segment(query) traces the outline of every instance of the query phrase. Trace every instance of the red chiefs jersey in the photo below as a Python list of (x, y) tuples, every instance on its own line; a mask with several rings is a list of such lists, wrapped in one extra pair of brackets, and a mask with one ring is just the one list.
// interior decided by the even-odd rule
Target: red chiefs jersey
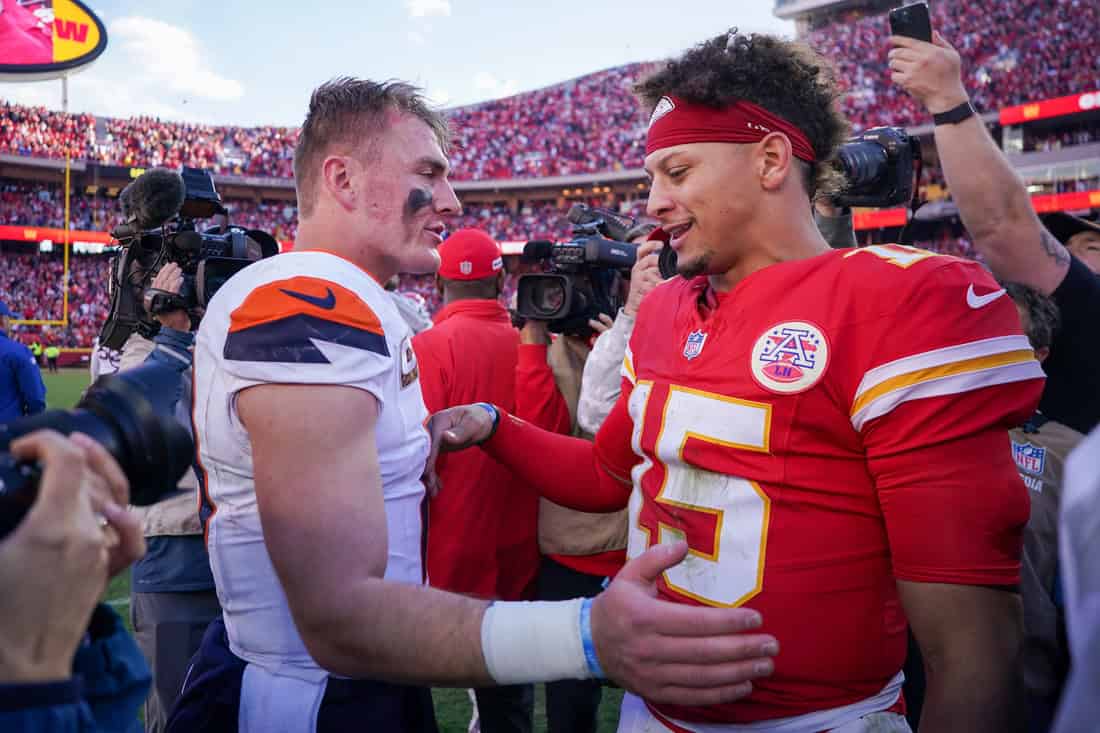
[[(890, 707), (906, 651), (906, 622), (895, 581), (1009, 586), (1018, 582), (1021, 530), (1028, 517), (1028, 495), (1013, 467), (1007, 430), (1032, 414), (1044, 381), (1010, 298), (979, 264), (896, 245), (829, 252), (760, 269), (706, 308), (707, 279), (676, 279), (656, 288), (642, 304), (624, 366), (624, 394), (631, 419), (597, 436), (597, 449), (609, 472), (633, 475), (628, 556), (634, 557), (656, 542), (686, 539), (692, 548), (686, 560), (664, 574), (658, 585), (661, 596), (683, 603), (751, 607), (763, 613), (763, 631), (777, 636), (781, 647), (772, 677), (755, 682), (751, 696), (734, 704), (702, 708), (655, 705), (650, 709), (672, 720), (717, 723), (770, 721), (838, 708), (888, 694)], [(617, 449), (632, 421), (633, 466)]]

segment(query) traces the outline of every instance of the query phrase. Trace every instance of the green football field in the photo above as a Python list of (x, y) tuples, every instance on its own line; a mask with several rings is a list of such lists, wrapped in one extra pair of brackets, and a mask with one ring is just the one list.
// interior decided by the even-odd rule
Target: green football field
[[(437, 719), (442, 733), (466, 733), (471, 711), (471, 706), (465, 690), (455, 689), (441, 689), (434, 692)], [(50, 408), (68, 408), (74, 405), (88, 384), (89, 378), (87, 369), (63, 370), (56, 374), (42, 373), (47, 389), (47, 403)], [(124, 573), (110, 581), (105, 598), (126, 620), (129, 626), (129, 573)], [(603, 700), (599, 713), (599, 733), (612, 733), (616, 728), (621, 690), (605, 688)], [(540, 685), (537, 690), (535, 715), (536, 731), (545, 731), (545, 718), (543, 710), (543, 691)]]

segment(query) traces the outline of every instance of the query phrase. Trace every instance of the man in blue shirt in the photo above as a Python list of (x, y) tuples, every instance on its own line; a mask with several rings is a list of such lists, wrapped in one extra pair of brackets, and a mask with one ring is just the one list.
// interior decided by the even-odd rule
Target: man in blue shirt
[(46, 390), (38, 367), (34, 358), (27, 347), (9, 337), (9, 318), (13, 317), (6, 305), (0, 302), (0, 423), (7, 422), (22, 416), (35, 414), (46, 409), (45, 394)]

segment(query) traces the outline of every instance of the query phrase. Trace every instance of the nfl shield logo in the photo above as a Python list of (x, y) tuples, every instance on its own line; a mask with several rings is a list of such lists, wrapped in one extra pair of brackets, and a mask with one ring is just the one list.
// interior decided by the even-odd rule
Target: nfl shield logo
[(1018, 467), (1021, 471), (1035, 475), (1041, 476), (1045, 467), (1045, 448), (1033, 445), (1029, 442), (1022, 444), (1012, 440), (1013, 457)]
[(471, 274), (473, 269), (473, 265), (471, 261), (462, 261), (459, 266), (460, 272), (465, 275)]
[(701, 331), (693, 331), (688, 335), (683, 352), (684, 357), (690, 360), (700, 355), (708, 335)]

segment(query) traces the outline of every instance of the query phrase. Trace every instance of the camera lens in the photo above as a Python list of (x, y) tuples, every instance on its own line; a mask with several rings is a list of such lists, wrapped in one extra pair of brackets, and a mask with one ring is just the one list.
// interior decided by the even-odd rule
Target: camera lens
[(562, 282), (556, 279), (546, 278), (538, 281), (533, 288), (532, 303), (539, 315), (548, 318), (556, 317), (564, 306), (565, 300), (565, 290)]
[(850, 185), (850, 189), (855, 190), (873, 184), (881, 177), (887, 174), (889, 169), (889, 164), (887, 152), (880, 144), (868, 141), (859, 141), (843, 145), (838, 152), (838, 157), (845, 175)]

